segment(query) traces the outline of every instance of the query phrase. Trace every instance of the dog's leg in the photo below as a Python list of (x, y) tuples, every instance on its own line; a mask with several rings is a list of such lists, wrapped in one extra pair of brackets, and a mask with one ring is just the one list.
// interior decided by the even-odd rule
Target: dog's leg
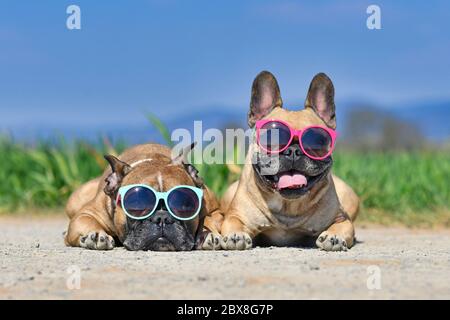
[(346, 219), (341, 222), (337, 222), (333, 224), (325, 231), (320, 234), (315, 244), (321, 249), (327, 251), (345, 251), (353, 246), (354, 240), (354, 228), (353, 224), (350, 219)]
[(66, 206), (65, 211), (69, 218), (72, 219), (75, 215), (79, 213), (84, 206), (94, 198), (97, 192), (98, 187), (101, 180), (100, 178), (96, 178), (84, 184), (72, 193), (67, 202)]
[(101, 225), (93, 216), (86, 214), (81, 214), (76, 216), (70, 221), (67, 233), (65, 237), (65, 243), (69, 246), (80, 247), (93, 250), (110, 250), (114, 248), (115, 242), (112, 236), (108, 235)]
[(359, 211), (360, 202), (359, 198), (351, 187), (341, 179), (334, 175), (332, 175), (333, 180), (338, 198), (340, 203), (345, 211), (348, 215), (351, 221), (355, 221)]
[(223, 221), (223, 216), (219, 209), (217, 211), (213, 213), (209, 216), (205, 217), (204, 226), (202, 231), (198, 237), (197, 241), (196, 250), (221, 250), (221, 242), (222, 238), (220, 234), (220, 228)]
[(221, 248), (221, 238), (220, 234), (214, 233), (210, 231), (206, 228), (205, 227), (198, 237), (196, 246), (196, 250), (220, 250)]
[(221, 229), (222, 239), (221, 243), (222, 249), (227, 250), (246, 250), (252, 248), (252, 236), (256, 236), (243, 223), (239, 216), (230, 212), (226, 216), (223, 224)]

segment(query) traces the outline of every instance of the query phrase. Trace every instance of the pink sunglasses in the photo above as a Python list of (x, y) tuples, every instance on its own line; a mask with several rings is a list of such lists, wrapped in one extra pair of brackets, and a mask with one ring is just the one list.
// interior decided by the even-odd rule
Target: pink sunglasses
[(294, 138), (298, 137), (300, 147), (304, 154), (310, 158), (316, 160), (322, 160), (328, 157), (332, 154), (337, 136), (337, 133), (332, 129), (322, 126), (309, 126), (301, 130), (297, 130), (290, 127), (288, 123), (280, 120), (260, 120), (256, 122), (257, 143), (263, 150), (270, 154), (276, 154), (285, 151), (291, 144)]

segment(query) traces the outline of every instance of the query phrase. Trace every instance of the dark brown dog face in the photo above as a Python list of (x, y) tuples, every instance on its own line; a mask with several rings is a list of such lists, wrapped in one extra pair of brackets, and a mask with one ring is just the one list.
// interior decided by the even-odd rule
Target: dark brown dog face
[[(254, 127), (257, 121), (263, 119), (269, 119), (282, 120), (294, 129), (300, 130), (313, 125), (327, 126), (333, 130), (336, 126), (334, 96), (334, 88), (330, 79), (323, 73), (316, 75), (311, 83), (306, 101), (304, 110), (294, 111), (289, 111), (282, 108), (282, 99), (277, 81), (271, 73), (264, 71), (259, 74), (253, 82), (252, 93), (248, 122), (250, 127)], [(292, 199), (305, 195), (330, 172), (332, 164), (331, 156), (321, 160), (314, 160), (305, 155), (300, 146), (298, 140), (294, 139), (291, 145), (284, 151), (278, 154), (269, 154), (258, 146), (255, 141), (252, 147), (252, 164), (261, 186), (274, 192), (278, 192), (283, 198)], [(294, 182), (300, 180), (304, 182), (300, 185)]]
[[(202, 211), (194, 220), (183, 221), (175, 219), (168, 211), (163, 201), (160, 201), (156, 210), (150, 217), (142, 220), (133, 219), (125, 215), (121, 206), (116, 206), (115, 217), (116, 227), (123, 229), (121, 240), (126, 249), (134, 251), (139, 250), (170, 251), (184, 251), (191, 250), (195, 247), (197, 231), (201, 227)], [(172, 160), (164, 157), (144, 162), (134, 166), (122, 162), (116, 158), (108, 156), (108, 160), (113, 168), (113, 172), (107, 179), (106, 193), (115, 199), (118, 189), (122, 186), (134, 184), (143, 184), (152, 187), (155, 191), (165, 192), (178, 185), (187, 185), (201, 187), (202, 182), (197, 176), (196, 170), (190, 165), (186, 165), (179, 159)]]

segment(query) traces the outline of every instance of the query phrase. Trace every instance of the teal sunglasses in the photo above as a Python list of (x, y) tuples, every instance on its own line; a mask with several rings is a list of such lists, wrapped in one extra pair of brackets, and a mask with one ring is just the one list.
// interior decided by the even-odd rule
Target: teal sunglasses
[(121, 206), (126, 215), (132, 219), (141, 220), (148, 218), (155, 212), (158, 207), (160, 201), (163, 200), (168, 212), (176, 219), (185, 221), (194, 219), (199, 213), (202, 206), (203, 190), (195, 187), (184, 185), (175, 186), (166, 192), (158, 192), (149, 186), (141, 184), (125, 185), (119, 189), (116, 202), (117, 206)]

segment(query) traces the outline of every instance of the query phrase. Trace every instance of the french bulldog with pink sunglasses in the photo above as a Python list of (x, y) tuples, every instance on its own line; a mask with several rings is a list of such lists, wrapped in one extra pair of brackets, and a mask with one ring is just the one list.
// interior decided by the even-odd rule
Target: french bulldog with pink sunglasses
[(221, 227), (222, 241), (222, 248), (229, 250), (241, 250), (248, 249), (255, 245), (265, 245), (288, 246), (315, 245), (322, 250), (331, 251), (344, 251), (353, 246), (355, 233), (353, 223), (358, 213), (359, 199), (352, 189), (340, 179), (331, 173), (333, 161), (332, 155), (337, 138), (333, 83), (324, 73), (317, 74), (312, 80), (303, 110), (289, 111), (282, 107), (282, 100), (277, 80), (270, 72), (263, 71), (254, 80), (252, 90), (248, 124), (255, 132), (240, 179), (229, 187), (222, 200), (222, 209), (225, 213), (225, 219)]

